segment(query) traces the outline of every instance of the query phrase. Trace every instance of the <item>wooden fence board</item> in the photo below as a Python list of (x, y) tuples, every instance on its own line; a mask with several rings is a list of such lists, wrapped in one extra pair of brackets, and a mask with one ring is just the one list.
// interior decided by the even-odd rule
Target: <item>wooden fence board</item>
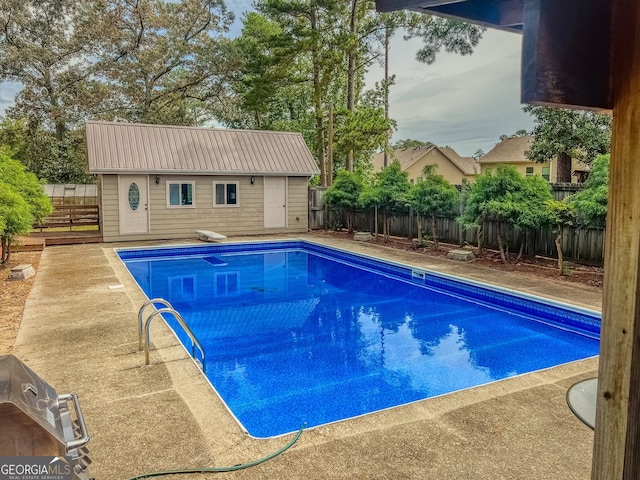
[[(601, 264), (604, 259), (604, 247), (605, 229), (600, 227), (588, 228), (569, 227), (564, 229), (562, 244), (564, 258)], [(309, 198), (309, 229), (335, 228), (337, 226), (346, 226), (346, 220), (343, 213), (324, 207), (323, 194), (326, 189), (315, 187), (310, 189)], [(463, 229), (455, 219), (438, 217), (440, 240), (446, 243), (465, 245), (477, 245), (477, 228)], [(555, 234), (551, 228), (526, 233), (525, 255), (539, 255), (549, 257), (557, 257), (555, 242)], [(404, 212), (390, 216), (390, 235), (409, 238), (417, 237), (417, 220), (413, 212), (408, 209)], [(373, 209), (358, 209), (354, 214), (354, 230), (375, 232), (375, 217)], [(498, 249), (497, 226), (495, 222), (485, 221), (483, 225), (483, 247)], [(579, 190), (582, 185), (570, 184), (555, 184), (553, 188), (555, 198), (559, 200)], [(505, 240), (509, 244), (509, 252), (518, 252), (520, 244), (520, 233), (508, 226), (505, 230)], [(421, 219), (424, 237), (430, 237), (430, 225), (428, 219)], [(383, 233), (383, 216), (380, 212), (377, 219), (379, 235)]]
[(56, 228), (65, 227), (70, 229), (75, 226), (99, 226), (99, 205), (54, 205), (53, 213), (47, 217), (42, 225), (33, 225), (33, 227), (41, 230), (47, 228)]

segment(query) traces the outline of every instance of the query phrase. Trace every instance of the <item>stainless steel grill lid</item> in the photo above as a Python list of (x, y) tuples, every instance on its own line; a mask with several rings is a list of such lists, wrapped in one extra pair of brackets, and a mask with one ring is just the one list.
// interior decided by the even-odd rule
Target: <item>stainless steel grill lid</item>
[[(81, 479), (90, 479), (87, 469), (90, 461), (86, 447), (89, 437), (76, 394), (60, 394), (21, 361), (13, 355), (0, 356), (0, 433), (0, 456), (54, 456), (65, 455), (71, 457), (73, 462), (74, 478)], [(73, 403), (73, 411), (69, 406)]]

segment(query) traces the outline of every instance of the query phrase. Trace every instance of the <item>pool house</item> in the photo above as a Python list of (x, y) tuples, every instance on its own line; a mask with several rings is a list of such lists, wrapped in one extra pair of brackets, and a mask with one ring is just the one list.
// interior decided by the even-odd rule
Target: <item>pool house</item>
[(320, 172), (300, 133), (255, 131), (90, 121), (86, 125), (89, 172), (98, 176), (101, 231), (105, 241), (155, 240), (193, 238), (196, 230), (215, 232), (227, 236), (306, 232), (308, 227), (307, 189), (308, 178)]

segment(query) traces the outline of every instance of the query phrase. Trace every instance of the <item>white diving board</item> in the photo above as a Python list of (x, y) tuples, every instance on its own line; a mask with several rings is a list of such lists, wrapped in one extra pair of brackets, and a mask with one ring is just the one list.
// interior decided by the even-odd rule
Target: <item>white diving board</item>
[(220, 234), (216, 232), (205, 230), (196, 230), (195, 232), (200, 240), (212, 242), (220, 240), (227, 239), (227, 236)]

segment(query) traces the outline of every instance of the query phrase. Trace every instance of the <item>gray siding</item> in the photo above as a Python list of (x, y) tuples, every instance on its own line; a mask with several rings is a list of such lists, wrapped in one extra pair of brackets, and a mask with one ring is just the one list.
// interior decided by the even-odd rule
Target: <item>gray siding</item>
[[(101, 175), (101, 193), (103, 222), (102, 227), (104, 241), (124, 241), (196, 238), (195, 229), (211, 230), (229, 236), (266, 234), (271, 233), (301, 233), (308, 230), (307, 177), (288, 177), (287, 224), (286, 228), (264, 229), (264, 181), (262, 176), (256, 176), (253, 186), (248, 176), (216, 176), (212, 175), (192, 176), (185, 174), (161, 175), (159, 185), (155, 184), (155, 175), (149, 175), (149, 234), (121, 235), (119, 226), (118, 175)], [(194, 208), (167, 208), (166, 203), (166, 181), (195, 181)], [(238, 207), (213, 207), (213, 181), (239, 182)]]

